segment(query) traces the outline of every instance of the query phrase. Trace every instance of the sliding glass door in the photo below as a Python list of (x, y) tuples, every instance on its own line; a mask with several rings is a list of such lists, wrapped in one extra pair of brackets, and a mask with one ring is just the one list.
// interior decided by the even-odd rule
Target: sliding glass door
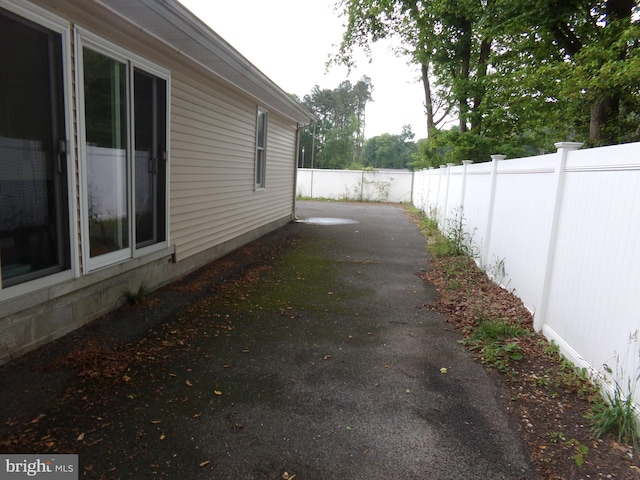
[(66, 140), (64, 112), (61, 35), (0, 8), (0, 126), (0, 246), (1, 284), (3, 288), (70, 268)]
[(166, 163), (166, 81), (136, 68), (134, 75), (135, 186), (135, 212), (136, 248), (142, 248), (165, 240), (165, 203)]
[(84, 46), (83, 53), (86, 184), (86, 222), (89, 238), (90, 268), (133, 257), (134, 251), (166, 241), (166, 178), (167, 80), (151, 73), (138, 66), (124, 55), (112, 56), (97, 49)]

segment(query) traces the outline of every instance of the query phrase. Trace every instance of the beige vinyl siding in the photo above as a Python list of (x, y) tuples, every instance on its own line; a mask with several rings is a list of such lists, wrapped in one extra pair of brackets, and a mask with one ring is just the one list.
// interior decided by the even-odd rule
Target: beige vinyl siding
[(278, 117), (277, 112), (269, 112), (267, 140), (267, 169), (266, 188), (256, 190), (254, 184), (256, 121), (257, 104), (218, 84), (201, 78), (174, 72), (172, 89), (171, 182), (171, 238), (176, 247), (176, 255), (179, 260), (214, 247), (261, 226), (291, 215), (293, 207), (294, 154), (296, 133), (294, 125)]

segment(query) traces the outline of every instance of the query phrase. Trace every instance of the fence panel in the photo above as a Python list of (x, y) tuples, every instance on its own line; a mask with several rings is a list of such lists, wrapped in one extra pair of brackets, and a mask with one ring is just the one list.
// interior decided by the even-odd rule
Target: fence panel
[(485, 265), (498, 271), (499, 282), (505, 287), (514, 291), (533, 312), (537, 311), (542, 301), (542, 291), (544, 284), (546, 261), (554, 207), (553, 173), (555, 156), (545, 156), (526, 159), (498, 162), (496, 174), (492, 216), (489, 235), (490, 243), (485, 248), (483, 261)]
[[(601, 371), (606, 362), (619, 376), (632, 377), (640, 374), (639, 343), (628, 338), (640, 329), (640, 255), (637, 242), (640, 237), (640, 150), (637, 143), (619, 146), (573, 152), (568, 157), (553, 260), (547, 307), (542, 331), (569, 350), (578, 364)], [(635, 398), (639, 400), (640, 390), (636, 388)]]
[(298, 169), (297, 195), (302, 197), (340, 200), (377, 201), (398, 203), (411, 202), (413, 183), (413, 173), (409, 171), (395, 170), (378, 170), (372, 171), (344, 170), (306, 169)]
[(488, 238), (490, 200), (492, 193), (492, 163), (482, 163), (467, 168), (466, 183), (462, 216), (463, 224), (477, 249), (477, 253), (481, 255), (482, 263), (488, 263), (483, 252)]
[[(418, 206), (428, 213), (437, 209), (440, 223), (460, 221), (452, 207), (462, 195), (462, 221), (480, 256), (480, 262), (494, 272), (502, 270), (502, 278), (494, 279), (516, 293), (533, 313), (536, 328), (558, 343), (565, 355), (578, 365), (602, 376), (605, 363), (615, 371), (608, 381), (617, 380), (624, 386), (640, 374), (640, 352), (637, 335), (640, 325), (640, 250), (637, 245), (640, 234), (640, 143), (578, 151), (578, 144), (558, 144), (559, 151), (555, 154), (467, 166), (465, 171), (459, 166), (416, 172), (422, 178), (438, 179), (437, 194), (433, 193), (435, 182), (427, 183), (428, 192), (414, 192), (414, 198), (422, 201)], [(634, 384), (636, 399), (640, 398), (640, 385)]]

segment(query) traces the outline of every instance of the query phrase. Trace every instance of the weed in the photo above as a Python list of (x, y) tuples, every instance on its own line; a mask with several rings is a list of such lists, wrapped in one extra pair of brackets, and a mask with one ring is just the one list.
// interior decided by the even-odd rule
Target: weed
[[(613, 379), (613, 394), (606, 392), (605, 399), (596, 402), (587, 418), (594, 434), (598, 438), (608, 433), (616, 435), (619, 443), (624, 442), (639, 450), (640, 441), (640, 422), (638, 416), (638, 411), (634, 399), (634, 394), (640, 381), (640, 367), (635, 369), (634, 378), (625, 375), (623, 370), (617, 367), (614, 378), (614, 370), (605, 363), (604, 368), (609, 377)], [(635, 344), (636, 354), (638, 353), (638, 330), (629, 336), (629, 344)], [(616, 356), (616, 361), (620, 366), (620, 357)], [(626, 388), (623, 387), (624, 383), (626, 377)]]
[(494, 282), (506, 289), (509, 287), (510, 281), (506, 272), (505, 262), (505, 258), (499, 259), (494, 254), (494, 263), (490, 265), (485, 265), (483, 269), (489, 278)]
[(485, 341), (494, 341), (509, 338), (524, 336), (530, 334), (529, 330), (523, 327), (509, 323), (507, 321), (498, 319), (500, 320), (482, 320), (472, 335), (472, 338)]
[[(630, 378), (625, 392), (619, 382), (615, 380), (613, 394), (607, 392), (604, 399), (594, 404), (587, 418), (591, 426), (594, 435), (598, 438), (608, 433), (612, 433), (616, 435), (619, 443), (625, 442), (637, 449), (639, 448), (640, 434), (640, 427), (633, 395), (632, 382)], [(637, 381), (639, 377), (634, 380)]]
[(550, 441), (555, 444), (562, 442), (566, 440), (563, 432), (559, 431), (555, 431), (550, 433)]
[(560, 354), (560, 349), (558, 345), (552, 340), (548, 342), (544, 341), (545, 340), (540, 340), (543, 344), (543, 351), (549, 358), (554, 359), (559, 358)]
[(426, 237), (433, 237), (440, 233), (439, 232), (438, 224), (436, 218), (426, 216), (420, 220), (420, 229)]
[(469, 346), (473, 350), (480, 350), (483, 362), (496, 368), (503, 373), (509, 372), (509, 362), (522, 360), (523, 356), (518, 342), (517, 337), (525, 336), (530, 334), (529, 330), (519, 326), (511, 324), (503, 320), (485, 320), (481, 321), (472, 333), (462, 343)]
[(477, 249), (473, 244), (473, 234), (467, 233), (467, 228), (464, 217), (460, 212), (455, 212), (455, 215), (448, 219), (444, 231), (445, 242), (447, 245), (448, 250), (451, 255), (456, 255), (467, 256), (475, 259), (478, 255)]
[[(554, 341), (548, 342), (540, 340), (543, 344), (542, 351), (555, 363), (556, 367), (553, 372), (547, 372), (555, 381), (548, 387), (554, 387), (575, 392), (580, 398), (590, 401), (595, 398), (599, 397), (598, 390), (592, 381), (589, 372), (586, 368), (577, 368), (574, 364), (561, 354), (559, 346)], [(557, 395), (557, 391), (550, 394)]]
[(589, 450), (588, 446), (581, 444), (577, 439), (571, 439), (568, 443), (569, 445), (574, 447), (575, 453), (571, 458), (573, 459), (578, 467), (581, 467), (584, 463), (584, 457), (588, 454)]
[(137, 291), (133, 291), (129, 290), (125, 291), (120, 298), (124, 298), (125, 302), (126, 303), (131, 306), (137, 305), (141, 304), (148, 293), (148, 290), (144, 282), (142, 282), (139, 287)]

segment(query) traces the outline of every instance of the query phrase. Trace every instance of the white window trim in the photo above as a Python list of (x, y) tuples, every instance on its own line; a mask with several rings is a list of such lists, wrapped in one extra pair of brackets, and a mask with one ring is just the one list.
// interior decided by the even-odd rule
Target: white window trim
[[(76, 70), (76, 93), (78, 113), (78, 141), (80, 180), (80, 204), (82, 243), (82, 255), (85, 273), (143, 256), (168, 248), (170, 244), (169, 223), (170, 150), (171, 82), (170, 71), (161, 67), (106, 40), (81, 27), (74, 27)], [(127, 64), (128, 103), (128, 130), (127, 147), (129, 158), (127, 158), (128, 174), (128, 196), (130, 244), (127, 248), (93, 258), (90, 257), (89, 246), (88, 204), (85, 125), (83, 51), (85, 47)], [(132, 166), (131, 155), (133, 155), (134, 129), (132, 108), (133, 76), (136, 67), (154, 75), (166, 81), (166, 146), (167, 150), (165, 188), (165, 240), (149, 246), (137, 249), (135, 245), (135, 235), (133, 229), (135, 206), (135, 195), (133, 190), (135, 170)]]
[[(268, 136), (269, 112), (265, 108), (258, 106), (256, 112), (255, 152), (254, 169), (254, 173), (255, 191), (261, 191), (266, 189), (267, 152)], [(262, 148), (264, 161), (262, 167), (261, 183), (256, 181), (256, 177), (258, 166), (258, 131), (259, 133), (258, 122), (261, 113), (264, 113), (264, 145)]]
[(66, 159), (67, 163), (68, 215), (69, 223), (70, 269), (61, 272), (22, 283), (3, 289), (0, 281), (0, 301), (5, 300), (22, 295), (69, 280), (80, 275), (80, 271), (78, 259), (80, 254), (77, 241), (78, 235), (77, 223), (78, 224), (75, 180), (76, 174), (75, 150), (73, 140), (73, 106), (72, 102), (73, 94), (72, 79), (71, 40), (71, 26), (68, 21), (42, 8), (25, 1), (17, 0), (13, 1), (5, 0), (0, 0), (0, 7), (17, 15), (51, 30), (61, 35), (62, 65), (64, 105), (64, 120), (67, 149)]

